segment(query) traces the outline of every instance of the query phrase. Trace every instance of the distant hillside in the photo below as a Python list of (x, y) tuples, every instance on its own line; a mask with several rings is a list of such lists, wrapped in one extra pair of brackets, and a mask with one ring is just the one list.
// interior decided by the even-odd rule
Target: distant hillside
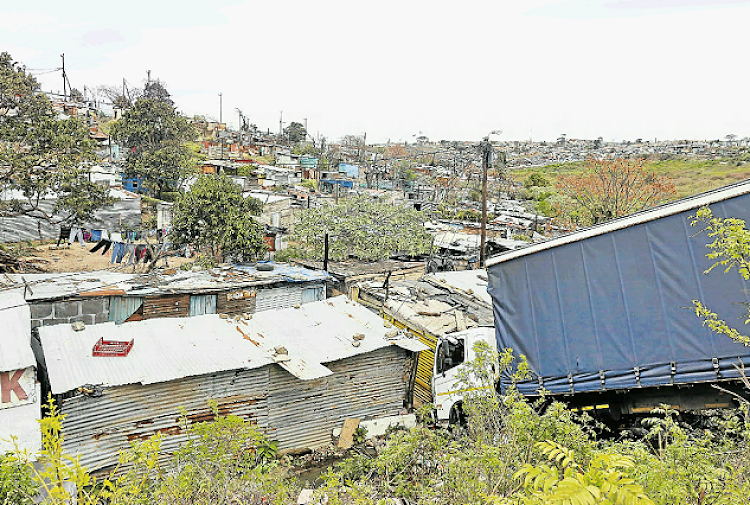
[[(745, 155), (739, 158), (706, 160), (684, 159), (653, 160), (648, 162), (646, 169), (669, 176), (675, 185), (679, 197), (684, 197), (750, 178), (750, 157)], [(535, 172), (540, 173), (554, 185), (558, 175), (562, 173), (569, 174), (583, 171), (584, 163), (580, 162), (575, 162), (528, 169), (512, 169), (511, 176), (518, 182), (523, 183), (529, 175)], [(554, 192), (554, 186), (546, 189)]]

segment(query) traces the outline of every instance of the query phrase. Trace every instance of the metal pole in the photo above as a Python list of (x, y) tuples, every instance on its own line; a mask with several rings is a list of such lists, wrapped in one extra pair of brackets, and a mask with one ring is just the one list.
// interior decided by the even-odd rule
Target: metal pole
[(323, 270), (327, 272), (328, 271), (328, 267), (329, 245), (329, 235), (326, 231), (325, 235), (324, 244), (324, 257)]
[(223, 137), (221, 134), (220, 127), (223, 122), (223, 94), (219, 92), (220, 104), (220, 110), (219, 133), (220, 137), (221, 155), (221, 160), (225, 159), (224, 158), (224, 142)]
[(489, 141), (489, 136), (486, 136), (480, 145), (480, 149), (482, 158), (482, 212), (481, 231), (480, 250), (479, 267), (484, 269), (486, 256), (486, 231), (487, 209), (487, 183), (489, 159), (492, 147)]
[(64, 102), (67, 101), (67, 83), (65, 67), (65, 63), (64, 52), (60, 55), (62, 59), (62, 69), (64, 93)]

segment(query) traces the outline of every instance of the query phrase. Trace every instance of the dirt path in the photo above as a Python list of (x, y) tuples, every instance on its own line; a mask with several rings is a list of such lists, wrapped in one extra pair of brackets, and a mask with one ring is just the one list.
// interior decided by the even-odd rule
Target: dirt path
[[(31, 250), (25, 250), (24, 259), (28, 261), (33, 258), (40, 259), (39, 265), (51, 272), (67, 272), (105, 270), (119, 271), (128, 273), (145, 271), (145, 266), (143, 262), (136, 265), (116, 264), (110, 264), (111, 249), (103, 256), (98, 252), (92, 253), (88, 251), (94, 247), (95, 243), (88, 243), (84, 248), (77, 242), (70, 246), (61, 244), (59, 248), (54, 244), (37, 245)], [(184, 258), (168, 258), (169, 267), (177, 267), (192, 260)], [(164, 260), (159, 260), (157, 267), (165, 266)]]

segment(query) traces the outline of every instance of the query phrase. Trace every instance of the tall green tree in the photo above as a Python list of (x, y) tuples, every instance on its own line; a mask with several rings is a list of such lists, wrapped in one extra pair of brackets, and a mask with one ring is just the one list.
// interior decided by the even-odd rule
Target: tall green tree
[[(0, 53), (0, 190), (11, 197), (0, 201), (0, 215), (8, 217), (26, 215), (54, 223), (80, 223), (91, 220), (96, 209), (112, 203), (108, 189), (88, 180), (86, 164), (96, 159), (93, 150), (95, 143), (90, 139), (88, 127), (77, 118), (60, 119), (54, 111), (48, 98), (41, 92), (38, 82), (13, 60), (9, 53)], [(54, 196), (55, 205), (51, 208), (43, 203), (46, 199)]]
[(209, 174), (200, 176), (189, 191), (179, 197), (174, 215), (171, 234), (176, 245), (192, 244), (221, 262), (230, 256), (236, 259), (250, 260), (260, 258), (266, 251), (263, 225), (253, 218), (262, 212), (262, 203), (256, 199), (243, 197), (241, 188), (235, 184), (226, 176)]
[[(126, 148), (127, 153), (125, 169), (125, 177), (142, 178), (146, 189), (160, 199), (168, 192), (173, 192), (195, 171), (196, 155), (185, 143), (196, 138), (196, 131), (188, 119), (178, 114), (171, 103), (160, 98), (150, 98), (144, 97), (137, 100), (131, 109), (126, 111), (121, 119), (113, 123), (111, 131), (112, 136)], [(167, 91), (161, 88), (160, 94)]]
[(413, 255), (429, 253), (432, 246), (432, 236), (425, 231), (423, 224), (428, 219), (424, 213), (410, 208), (392, 205), (365, 197), (359, 197), (346, 200), (339, 205), (318, 207), (304, 211), (300, 214), (290, 239), (301, 247), (300, 254), (308, 258), (322, 259), (324, 252), (324, 234), (329, 232), (329, 258), (333, 260), (343, 260), (350, 256), (365, 260), (375, 260), (384, 259), (395, 253), (401, 253)]
[(307, 135), (304, 125), (298, 122), (291, 122), (284, 130), (284, 136), (288, 138), (289, 142), (295, 143), (299, 142), (304, 141)]

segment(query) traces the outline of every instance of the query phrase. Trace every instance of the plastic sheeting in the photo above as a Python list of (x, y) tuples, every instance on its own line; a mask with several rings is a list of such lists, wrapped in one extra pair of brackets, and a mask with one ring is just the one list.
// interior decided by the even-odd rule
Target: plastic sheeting
[[(730, 324), (742, 330), (749, 297), (748, 284), (734, 271), (724, 275), (721, 266), (707, 275), (703, 273), (713, 263), (706, 258), (708, 238), (698, 227), (690, 227), (689, 217), (695, 213), (693, 209), (590, 237), (498, 262), (489, 267), (489, 291), (493, 299), (496, 333), (499, 348), (509, 348), (526, 356), (534, 377), (519, 386), (523, 394), (536, 394), (541, 382), (546, 390), (557, 394), (710, 381), (739, 376), (734, 366), (741, 361), (750, 366), (750, 350), (727, 337), (710, 332), (695, 314), (691, 300), (701, 300)], [(742, 195), (709, 205), (716, 216), (741, 218), (750, 222), (750, 195)]]

